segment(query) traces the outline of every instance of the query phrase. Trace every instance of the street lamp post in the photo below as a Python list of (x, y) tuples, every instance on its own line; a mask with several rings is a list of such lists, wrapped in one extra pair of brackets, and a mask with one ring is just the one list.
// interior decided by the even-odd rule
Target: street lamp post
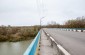
[[(41, 23), (43, 18), (45, 18), (43, 17), (41, 18), (40, 19), (40, 30), (41, 30), (41, 29), (42, 27), (42, 23)], [(40, 40), (42, 38), (40, 37)], [(41, 32), (43, 32), (41, 31), (39, 31)], [(41, 37), (41, 34), (41, 33), (40, 34)]]
[(40, 20), (40, 30), (42, 27), (42, 23), (41, 23), (43, 18), (44, 18), (46, 17), (42, 17)]

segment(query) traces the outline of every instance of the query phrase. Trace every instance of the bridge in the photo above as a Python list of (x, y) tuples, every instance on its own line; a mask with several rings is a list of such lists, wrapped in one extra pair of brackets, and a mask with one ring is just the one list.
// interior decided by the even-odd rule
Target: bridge
[(44, 29), (40, 30), (35, 38), (27, 49), (23, 55), (85, 55), (85, 28), (42, 28)]

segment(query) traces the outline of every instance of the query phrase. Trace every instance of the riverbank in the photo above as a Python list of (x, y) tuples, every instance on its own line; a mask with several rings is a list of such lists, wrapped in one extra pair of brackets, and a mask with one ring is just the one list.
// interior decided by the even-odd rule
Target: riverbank
[(23, 41), (33, 39), (37, 34), (39, 30), (39, 27), (37, 26), (24, 26), (20, 27), (6, 26), (0, 26), (0, 42), (4, 42), (8, 41), (11, 42)]

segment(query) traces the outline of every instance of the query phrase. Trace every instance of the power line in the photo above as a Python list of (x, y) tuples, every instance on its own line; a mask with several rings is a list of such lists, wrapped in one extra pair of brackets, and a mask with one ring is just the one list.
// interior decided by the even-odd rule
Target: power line
[(38, 13), (40, 17), (41, 19), (41, 17), (45, 17), (46, 16), (45, 13), (45, 6), (43, 0), (36, 0)]

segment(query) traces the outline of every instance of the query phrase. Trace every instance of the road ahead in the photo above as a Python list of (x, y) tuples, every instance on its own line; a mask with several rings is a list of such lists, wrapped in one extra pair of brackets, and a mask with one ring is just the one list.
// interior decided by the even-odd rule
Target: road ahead
[(69, 31), (65, 31), (54, 29), (44, 29), (44, 31), (45, 31), (51, 35), (55, 40), (57, 42), (62, 46), (72, 55), (85, 55), (85, 33), (81, 32), (77, 32)]

